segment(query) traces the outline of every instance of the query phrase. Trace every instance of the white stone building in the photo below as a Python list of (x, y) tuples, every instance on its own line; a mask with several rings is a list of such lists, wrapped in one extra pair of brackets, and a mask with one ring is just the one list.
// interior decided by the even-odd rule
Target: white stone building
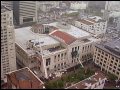
[(100, 17), (96, 16), (92, 17), (90, 17), (85, 19), (81, 19), (77, 21), (75, 21), (75, 26), (76, 26), (90, 33), (95, 36), (101, 35), (105, 33), (106, 31), (107, 23), (108, 22), (104, 20)]
[(35, 72), (38, 72), (36, 73), (40, 78), (40, 73), (47, 78), (50, 73), (53, 73), (60, 70), (64, 70), (68, 68), (72, 67), (78, 64), (81, 64), (87, 60), (90, 60), (92, 57), (93, 53), (92, 44), (101, 40), (93, 37), (88, 33), (78, 28), (71, 25), (61, 24), (57, 22), (54, 23), (48, 24), (46, 25), (57, 27), (55, 28), (59, 28), (56, 31), (56, 29), (50, 33), (49, 34), (49, 35), (35, 33), (32, 31), (31, 30), (32, 27), (27, 27), (23, 28), (15, 29), (16, 41), (16, 48), (17, 58), (26, 66), (27, 66)]
[(105, 81), (108, 79), (100, 72), (96, 72), (98, 73), (94, 73), (96, 74), (92, 76), (79, 82), (72, 85), (66, 88), (67, 89), (103, 89), (105, 84)]
[(15, 41), (14, 32), (13, 17), (13, 11), (2, 5), (1, 6), (1, 79), (5, 78), (5, 74), (11, 71), (16, 70), (16, 61), (15, 46)]

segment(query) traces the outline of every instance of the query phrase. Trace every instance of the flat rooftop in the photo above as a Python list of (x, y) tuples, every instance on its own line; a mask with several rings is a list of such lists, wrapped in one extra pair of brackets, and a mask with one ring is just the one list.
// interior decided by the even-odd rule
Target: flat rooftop
[(98, 81), (106, 78), (101, 72), (96, 72), (98, 73), (94, 73), (96, 74), (86, 79), (79, 82), (68, 87), (65, 89), (84, 89), (91, 85), (95, 84), (93, 83), (100, 82)]
[[(56, 27), (61, 31), (65, 32), (75, 37), (76, 38), (81, 38), (90, 36), (90, 33), (87, 32), (72, 25), (67, 24), (68, 26), (68, 28), (63, 28), (62, 28), (62, 24), (60, 28), (59, 23), (60, 22), (56, 22), (52, 23), (48, 24), (48, 25)], [(64, 24), (63, 26), (64, 27)]]
[[(15, 86), (19, 84), (19, 86), (21, 89), (26, 88), (27, 89), (32, 88), (36, 88), (36, 89), (40, 88), (40, 85), (41, 87), (44, 83), (31, 71), (28, 67), (27, 67), (14, 71), (7, 73), (7, 77), (10, 81), (11, 79), (12, 84), (16, 85)], [(20, 81), (19, 82), (19, 83), (16, 82)]]
[(96, 44), (95, 46), (113, 55), (119, 58), (120, 58), (120, 38), (118, 39), (117, 39), (107, 42), (99, 44)]
[(51, 37), (47, 35), (39, 34), (35, 33), (30, 30), (31, 28), (31, 26), (27, 27), (15, 29), (15, 40), (16, 44), (17, 44), (24, 50), (28, 53), (31, 53), (31, 55), (33, 51), (29, 50), (27, 50), (27, 43), (29, 40), (33, 40), (35, 42), (39, 42), (41, 47), (44, 46), (58, 44), (60, 44), (60, 42)]

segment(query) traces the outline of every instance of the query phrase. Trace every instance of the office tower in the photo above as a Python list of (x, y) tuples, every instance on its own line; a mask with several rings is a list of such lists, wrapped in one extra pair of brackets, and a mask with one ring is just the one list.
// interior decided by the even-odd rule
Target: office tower
[(37, 6), (37, 1), (12, 1), (14, 2), (10, 1), (2, 1), (2, 5), (3, 4), (8, 7), (12, 7), (10, 8), (13, 9), (13, 13), (16, 24), (18, 25), (30, 22), (34, 22), (37, 21), (37, 8), (38, 4)]
[(1, 77), (2, 79), (5, 78), (5, 74), (9, 72), (10, 71), (12, 71), (16, 69), (16, 62), (15, 47), (15, 41), (14, 32), (13, 28), (14, 30), (13, 21), (13, 11), (2, 5), (1, 6)]
[(37, 1), (19, 1), (19, 20), (20, 24), (26, 23), (29, 22), (33, 22), (37, 21)]

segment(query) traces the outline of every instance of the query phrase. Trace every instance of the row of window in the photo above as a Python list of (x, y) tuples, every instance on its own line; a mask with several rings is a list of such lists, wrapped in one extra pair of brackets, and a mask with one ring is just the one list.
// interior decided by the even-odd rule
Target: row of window
[(88, 46), (83, 46), (82, 53), (87, 51), (91, 49), (92, 45), (86, 45)]
[(59, 67), (67, 64), (66, 63), (66, 62), (59, 64), (54, 66), (54, 68)]
[(63, 54), (62, 52), (61, 54), (59, 54), (53, 58), (56, 59), (57, 57), (60, 58), (61, 57), (62, 58), (64, 54), (64, 57), (66, 57), (66, 53)]
[(73, 46), (72, 51), (76, 51), (79, 50), (79, 46), (78, 47), (74, 47)]
[[(111, 71), (115, 73), (115, 71), (117, 71), (118, 70), (118, 72), (116, 72), (119, 76), (120, 68), (119, 67), (120, 67), (120, 65), (118, 66), (118, 68), (116, 67), (117, 66), (117, 63), (115, 63), (115, 65), (110, 64), (110, 66), (108, 66), (108, 64), (106, 62), (103, 63), (103, 62), (100, 61), (100, 62), (98, 60), (96, 60), (96, 63), (99, 64), (100, 66), (102, 66), (102, 63), (104, 68), (107, 67), (109, 69), (109, 71)], [(109, 68), (108, 67), (109, 67)], [(116, 68), (117, 68), (117, 69)]]
[[(109, 55), (101, 50), (96, 48), (96, 51), (100, 52), (96, 55), (101, 56), (102, 59), (104, 54), (105, 56), (106, 61), (108, 59), (106, 58), (108, 55), (110, 59), (110, 55)], [(118, 58), (117, 60), (116, 58), (112, 56), (111, 59), (116, 61), (117, 62), (118, 62)], [(96, 53), (95, 52), (95, 54), (96, 54)]]

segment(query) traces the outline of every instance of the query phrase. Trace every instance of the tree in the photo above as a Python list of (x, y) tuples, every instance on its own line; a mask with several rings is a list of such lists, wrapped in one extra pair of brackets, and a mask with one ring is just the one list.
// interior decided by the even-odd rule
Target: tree
[(108, 73), (108, 77), (110, 81), (115, 81), (117, 78), (118, 77), (110, 73)]

